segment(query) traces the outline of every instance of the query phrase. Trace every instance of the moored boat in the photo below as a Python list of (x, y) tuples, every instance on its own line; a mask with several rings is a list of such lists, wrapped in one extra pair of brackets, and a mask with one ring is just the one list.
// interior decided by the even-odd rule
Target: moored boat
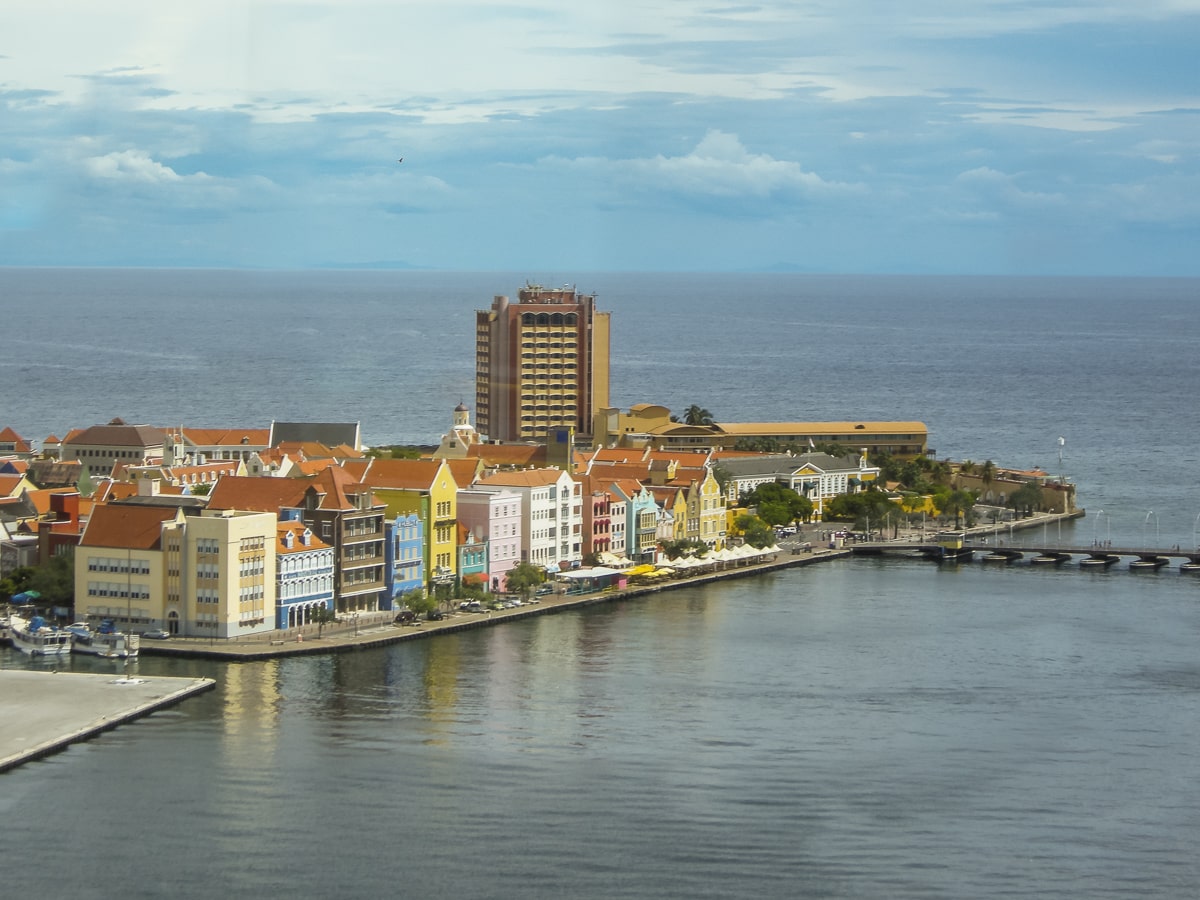
[(98, 630), (92, 630), (86, 622), (76, 622), (66, 628), (72, 637), (72, 652), (94, 655), (109, 658), (137, 658), (140, 647), (140, 636), (122, 633), (117, 630), (111, 620), (104, 619)]
[(65, 655), (71, 651), (71, 633), (63, 629), (47, 624), (43, 617), (35, 615), (28, 620), (12, 614), (9, 621), (11, 641), (18, 650), (29, 655)]

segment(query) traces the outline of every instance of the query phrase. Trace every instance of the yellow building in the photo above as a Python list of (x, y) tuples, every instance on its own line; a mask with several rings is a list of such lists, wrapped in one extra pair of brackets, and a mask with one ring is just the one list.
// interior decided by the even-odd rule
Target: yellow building
[(158, 627), (178, 635), (228, 638), (274, 630), (276, 517), (269, 513), (217, 512), (200, 516), (186, 515), (181, 509), (131, 504), (104, 504), (94, 507), (75, 555), (76, 617), (94, 623), (109, 617), (123, 630), (142, 631)]
[(853, 421), (738, 423), (715, 423), (708, 425), (689, 425), (671, 420), (670, 409), (654, 404), (638, 404), (625, 412), (611, 407), (598, 410), (593, 423), (594, 446), (652, 447), (665, 450), (738, 450), (749, 444), (771, 442), (778, 451), (804, 452), (813, 447), (830, 444), (909, 458), (927, 454), (928, 429), (924, 423), (913, 421)]
[(378, 501), (385, 504), (387, 518), (394, 518), (397, 514), (418, 515), (424, 524), (425, 551), (424, 555), (425, 569), (431, 587), (453, 583), (457, 575), (457, 493), (459, 487), (449, 463), (443, 459), (422, 460), (373, 459), (361, 474), (361, 481), (370, 487)]

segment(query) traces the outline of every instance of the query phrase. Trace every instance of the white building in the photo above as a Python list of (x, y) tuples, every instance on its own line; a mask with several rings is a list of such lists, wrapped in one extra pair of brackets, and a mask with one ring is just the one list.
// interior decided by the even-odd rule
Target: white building
[(479, 481), (474, 487), (480, 491), (508, 490), (522, 497), (522, 535), (521, 560), (557, 570), (561, 564), (576, 565), (582, 561), (583, 534), (582, 486), (565, 471), (557, 469), (538, 469), (497, 473)]

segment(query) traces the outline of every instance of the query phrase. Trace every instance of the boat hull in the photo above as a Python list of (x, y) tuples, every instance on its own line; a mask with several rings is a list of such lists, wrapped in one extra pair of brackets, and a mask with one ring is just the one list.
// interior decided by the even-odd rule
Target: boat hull
[(10, 637), (15, 648), (21, 652), (34, 656), (67, 655), (71, 649), (71, 634), (64, 630), (51, 628), (44, 626), (34, 629), (24, 622), (13, 619), (10, 628)]

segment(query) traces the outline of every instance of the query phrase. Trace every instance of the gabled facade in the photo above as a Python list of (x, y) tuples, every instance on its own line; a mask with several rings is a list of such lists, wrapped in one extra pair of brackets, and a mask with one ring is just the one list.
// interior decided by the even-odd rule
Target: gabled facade
[(621, 480), (611, 484), (610, 488), (625, 505), (626, 515), (626, 544), (625, 555), (637, 562), (648, 563), (654, 561), (657, 544), (657, 533), (659, 513), (659, 506), (649, 488), (634, 480)]
[(550, 569), (579, 564), (582, 559), (583, 547), (582, 498), (580, 485), (567, 472), (557, 469), (539, 469), (497, 473), (479, 481), (475, 489), (483, 491), (509, 490), (522, 496), (522, 560)]
[(416, 513), (398, 513), (387, 522), (388, 570), (391, 574), (390, 610), (403, 605), (402, 595), (425, 588), (426, 582), (424, 555), (425, 555), (424, 520)]
[(293, 510), (318, 538), (335, 549), (335, 587), (337, 613), (367, 612), (387, 609), (390, 601), (390, 575), (385, 572), (385, 508), (368, 486), (356, 482), (341, 467), (331, 466), (312, 478), (300, 479), (225, 477), (218, 481), (208, 498), (208, 510), (246, 510), (270, 512), (283, 519), (293, 518)]
[(457, 533), (457, 485), (450, 465), (444, 460), (372, 459), (363, 471), (362, 480), (372, 488), (390, 517), (400, 514), (420, 516), (423, 522), (425, 546), (424, 559), (427, 586), (432, 589), (453, 584), (457, 576), (457, 554), (455, 550)]
[(457, 549), (458, 557), (457, 568), (461, 583), (479, 585), (486, 591), (489, 585), (488, 566), (488, 541), (480, 540), (471, 530), (460, 523), (458, 527), (459, 532)]
[(488, 584), (493, 592), (505, 591), (507, 572), (522, 560), (523, 498), (520, 493), (504, 489), (494, 490), (459, 490), (457, 511), (460, 525), (465, 526), (488, 545)]
[(317, 610), (322, 609), (333, 611), (335, 605), (334, 593), (336, 570), (333, 548), (316, 537), (310, 528), (297, 518), (276, 522), (276, 595), (275, 628), (290, 629), (312, 623)]
[(840, 494), (860, 492), (880, 478), (880, 468), (869, 465), (865, 455), (843, 458), (820, 453), (798, 455), (793, 461), (793, 470), (783, 483), (811, 501), (814, 507), (814, 518), (822, 521), (825, 502)]
[(13, 456), (19, 459), (27, 460), (33, 457), (33, 449), (31, 444), (17, 433), (10, 427), (5, 427), (0, 432), (0, 456)]

